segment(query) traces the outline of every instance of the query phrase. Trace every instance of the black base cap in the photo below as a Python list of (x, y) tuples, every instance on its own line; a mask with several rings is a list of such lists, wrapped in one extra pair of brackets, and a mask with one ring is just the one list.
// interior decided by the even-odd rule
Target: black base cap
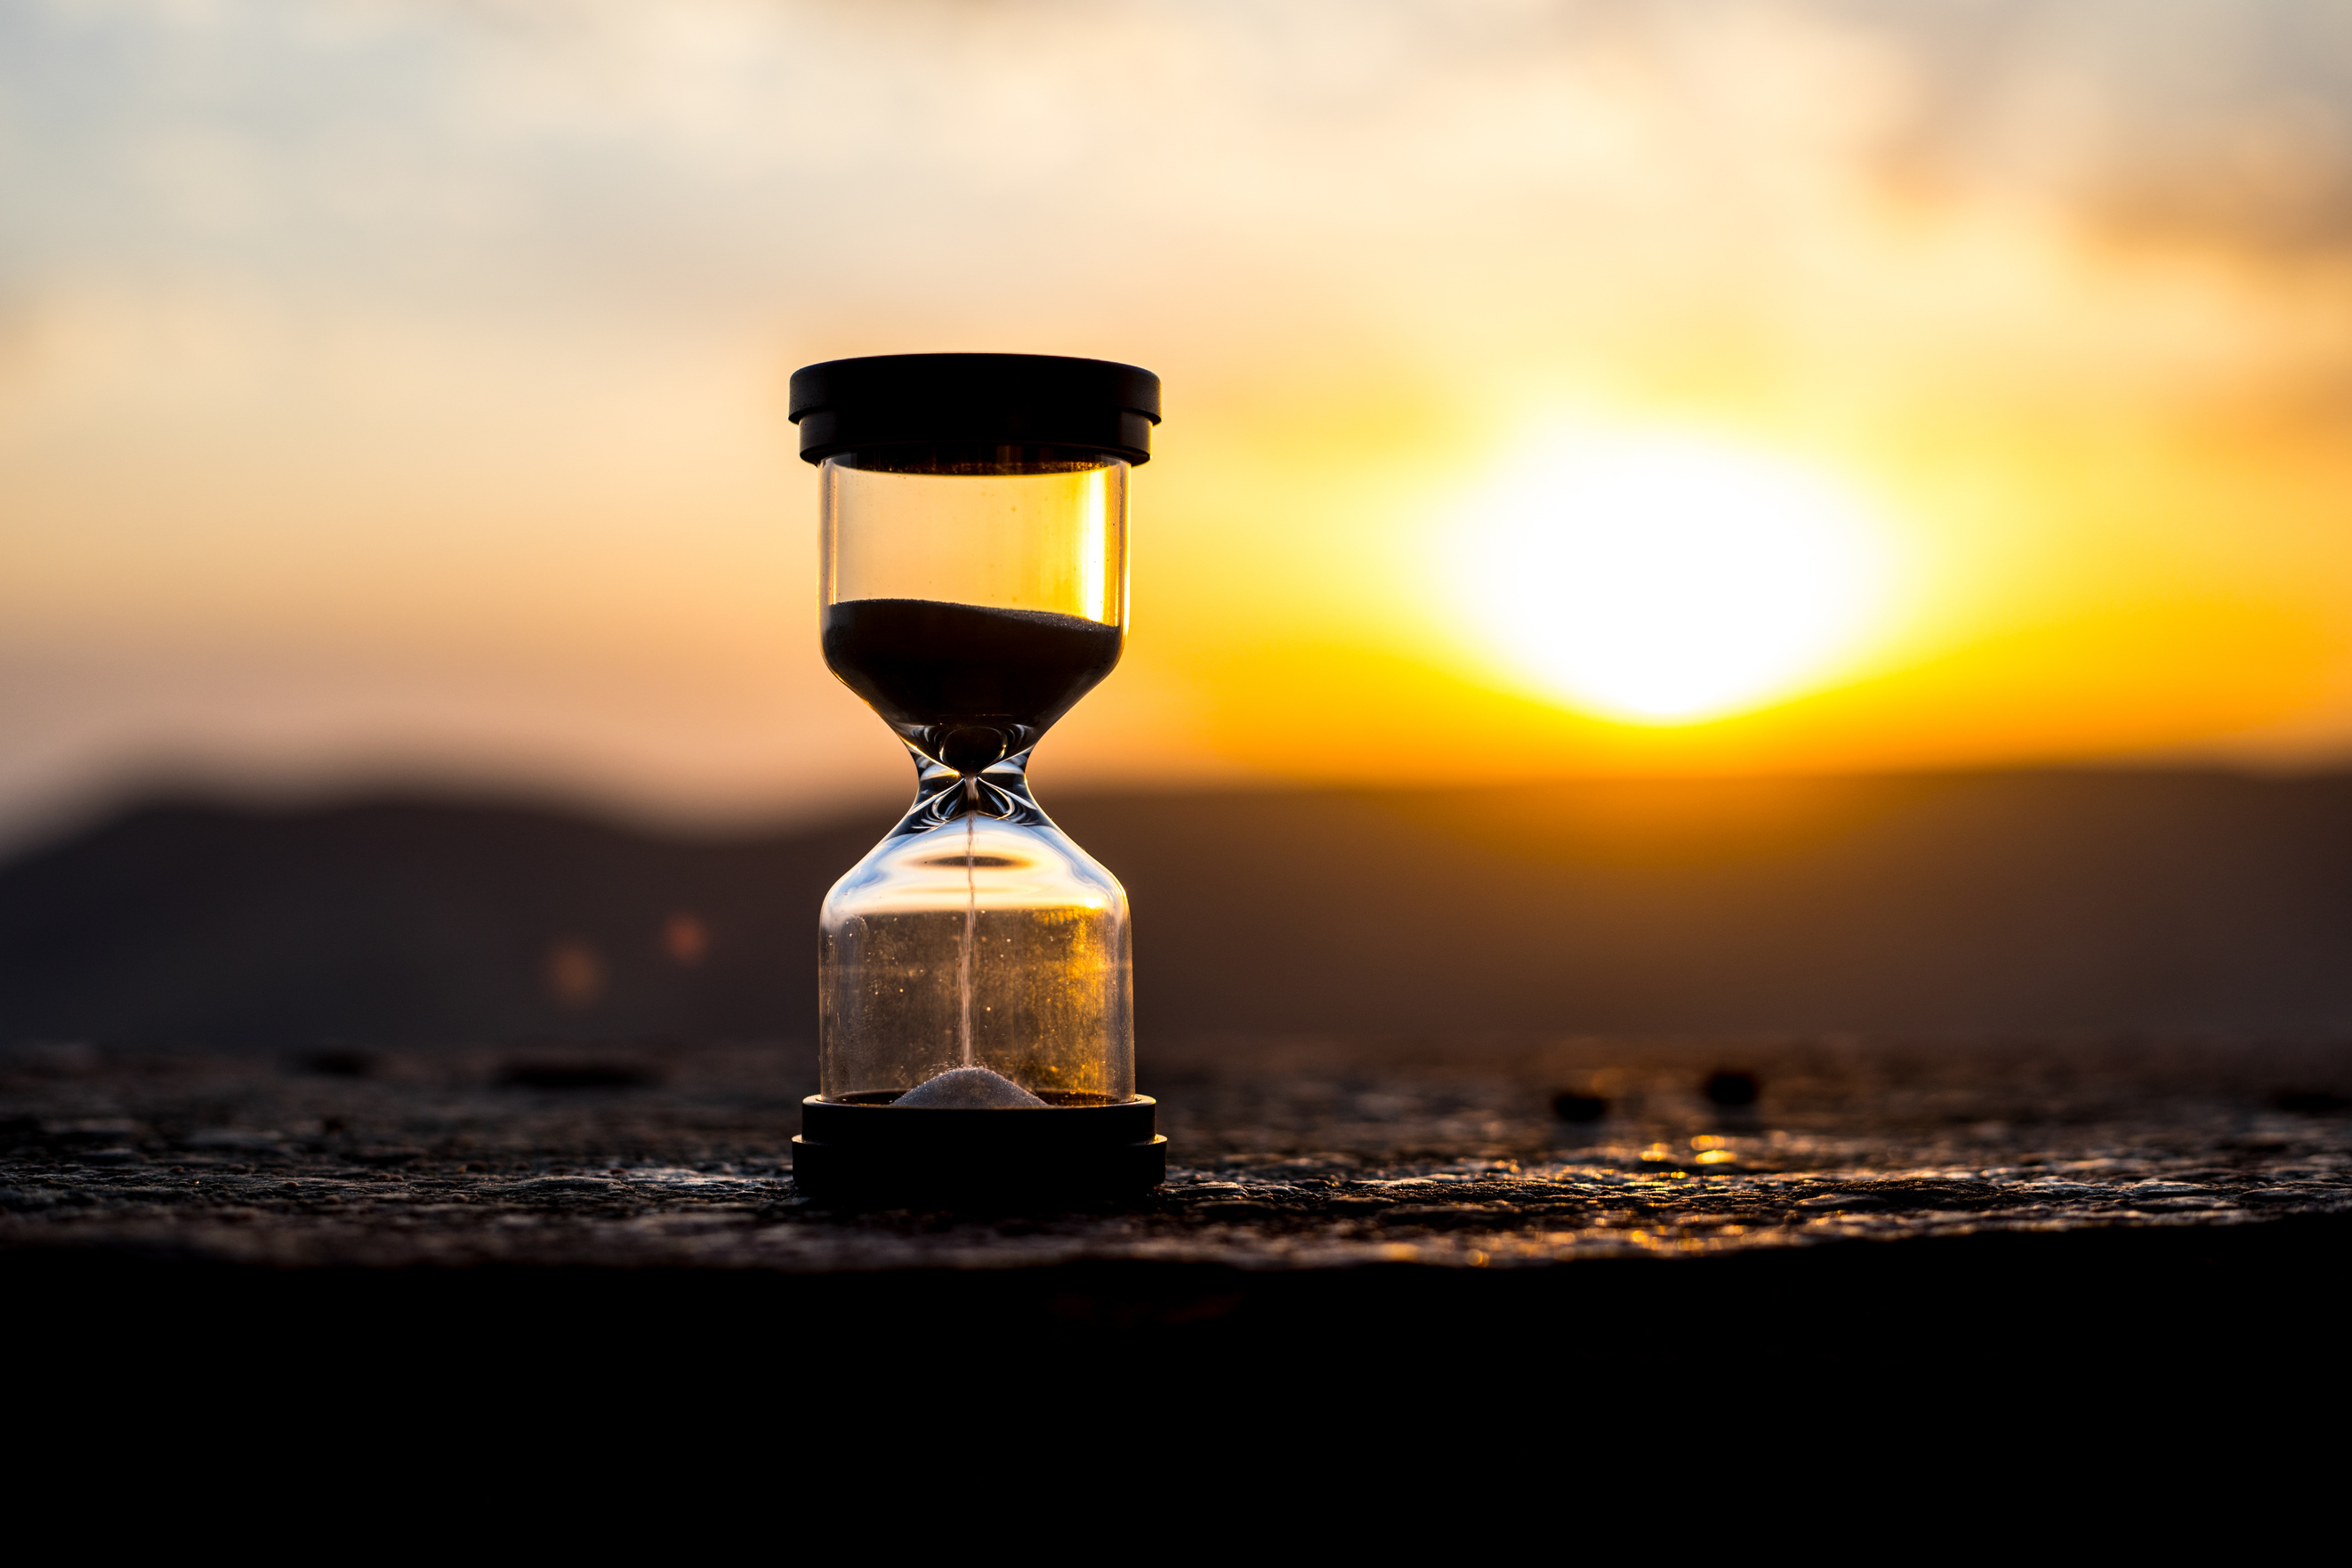
[(1157, 1134), (1146, 1143), (1078, 1151), (1056, 1151), (1049, 1157), (977, 1157), (966, 1151), (935, 1153), (812, 1143), (797, 1135), (792, 1145), (793, 1179), (798, 1191), (815, 1199), (863, 1206), (959, 1207), (1088, 1203), (1137, 1196), (1160, 1186), (1165, 1179), (1167, 1138)]
[(1067, 1105), (1041, 1110), (898, 1108), (884, 1103), (845, 1103), (813, 1095), (803, 1101), (803, 1134), (792, 1140), (794, 1184), (803, 1195), (829, 1202), (952, 1207), (1093, 1202), (1136, 1196), (1164, 1182), (1167, 1138), (1153, 1132), (1157, 1103), (1145, 1095), (1115, 1104)]

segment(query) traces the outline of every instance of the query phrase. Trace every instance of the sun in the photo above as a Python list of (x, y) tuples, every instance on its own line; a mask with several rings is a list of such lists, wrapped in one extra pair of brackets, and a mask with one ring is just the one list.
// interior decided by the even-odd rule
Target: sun
[(1885, 529), (1859, 497), (1827, 476), (1775, 455), (1701, 434), (1625, 431), (1551, 436), (1530, 446), (1475, 499), (1447, 540), (1466, 612), (1493, 652), (1532, 684), (1585, 711), (1642, 725), (1689, 724), (1760, 706), (1822, 677), (1866, 632), (1882, 611), (1890, 574)]

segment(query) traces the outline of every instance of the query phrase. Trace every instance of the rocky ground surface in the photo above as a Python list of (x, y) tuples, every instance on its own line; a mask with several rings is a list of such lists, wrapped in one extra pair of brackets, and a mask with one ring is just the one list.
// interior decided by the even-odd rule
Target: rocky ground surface
[(661, 1265), (807, 1273), (1093, 1262), (1212, 1264), (1264, 1273), (1395, 1263), (1507, 1270), (1591, 1258), (1782, 1251), (1857, 1238), (1894, 1240), (1982, 1233), (2241, 1227), (2352, 1210), (2352, 1046), (2313, 1042), (2089, 1040), (2008, 1043), (1717, 1040), (1554, 1043), (1223, 1041), (1150, 1056), (1143, 1072), (1172, 1145), (1167, 1188), (1120, 1209), (986, 1215), (848, 1211), (815, 1205), (794, 1191), (787, 1150), (814, 1074), (807, 1051), (790, 1046), (327, 1053), (295, 1059), (107, 1051), (74, 1045), (21, 1046), (0, 1059), (0, 1249), (278, 1265)]

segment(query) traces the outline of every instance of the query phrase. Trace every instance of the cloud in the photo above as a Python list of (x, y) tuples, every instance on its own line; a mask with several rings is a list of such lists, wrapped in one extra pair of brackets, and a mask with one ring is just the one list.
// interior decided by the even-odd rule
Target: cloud
[(26, 5), (0, 24), (0, 141), (10, 282), (64, 273), (259, 278), (289, 299), (415, 300), (454, 310), (822, 313), (920, 297), (946, 314), (988, 301), (1066, 306), (1074, 288), (1108, 314), (1202, 275), (1221, 308), (1358, 290), (1386, 309), (1399, 294), (1477, 280), (1479, 255), (1721, 277), (1735, 261), (1715, 246), (1814, 233), (1824, 209), (1876, 178), (1940, 200), (2033, 203), (2084, 223), (2198, 236), (2265, 254), (2340, 246), (2352, 233), (2352, 8), (2318, 0), (1827, 0), (1769, 6), (1744, 0), (1186, 0), (815, 3), (801, 0), (298, 5), (221, 0), (210, 5)]
[(1962, 0), (1924, 5), (1902, 0), (1830, 0), (1819, 11), (1883, 41), (1901, 57), (1912, 89), (1910, 112), (1887, 149), (1890, 166), (1949, 188), (2030, 193), (2084, 219), (2147, 238), (2199, 240), (2286, 258), (2352, 246), (2352, 5), (2329, 0)]

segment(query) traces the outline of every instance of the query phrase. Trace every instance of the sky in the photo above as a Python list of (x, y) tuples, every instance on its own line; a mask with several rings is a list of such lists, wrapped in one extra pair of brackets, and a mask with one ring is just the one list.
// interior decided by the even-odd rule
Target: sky
[(1042, 788), (1464, 782), (1583, 775), (2149, 763), (2334, 767), (2352, 739), (2352, 0), (665, 0), (665, 4), (0, 1), (0, 839), (171, 785), (295, 795), (391, 787), (525, 791), (685, 822), (792, 819), (905, 788), (905, 758), (816, 655), (814, 484), (783, 414), (790, 370), (842, 354), (987, 349), (1118, 358), (1160, 373), (1168, 417), (1133, 487), (1133, 616), (1127, 662), (1041, 748)]

